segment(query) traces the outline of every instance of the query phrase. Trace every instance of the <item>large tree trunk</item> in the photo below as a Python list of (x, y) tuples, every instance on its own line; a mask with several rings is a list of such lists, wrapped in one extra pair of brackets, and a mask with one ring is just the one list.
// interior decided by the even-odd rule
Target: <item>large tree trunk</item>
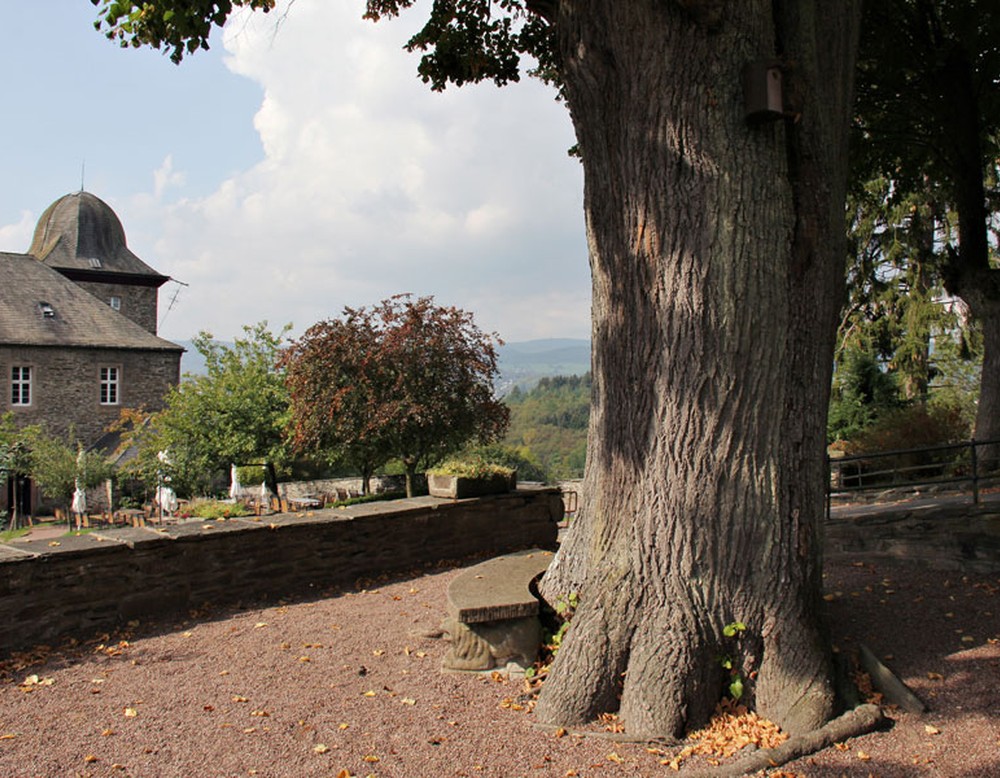
[[(847, 118), (858, 12), (857, 3), (787, 2), (699, 3), (675, 0), (563, 0), (557, 22), (566, 91), (582, 153), (593, 284), (593, 400), (582, 512), (542, 584), (548, 600), (576, 591), (581, 603), (535, 709), (542, 722), (575, 724), (615, 710), (635, 736), (673, 736), (708, 717), (725, 685), (719, 656), (738, 652), (722, 628), (738, 619), (749, 627), (739, 652), (757, 709), (794, 732), (813, 728), (830, 716), (832, 701), (827, 650), (818, 617), (825, 426), (836, 321), (843, 288)], [(785, 61), (786, 104), (797, 116), (753, 128), (744, 122), (741, 77), (744, 64), (777, 56)]]

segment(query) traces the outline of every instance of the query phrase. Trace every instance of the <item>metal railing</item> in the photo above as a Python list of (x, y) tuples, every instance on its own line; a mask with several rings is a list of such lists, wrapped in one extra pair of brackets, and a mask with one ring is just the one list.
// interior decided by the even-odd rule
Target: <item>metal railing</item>
[(959, 490), (970, 489), (975, 503), (979, 504), (981, 484), (987, 479), (996, 480), (1000, 464), (1000, 440), (970, 441), (926, 447), (857, 454), (840, 457), (828, 457), (828, 513), (833, 496), (869, 491), (923, 487), (953, 484), (959, 486)]

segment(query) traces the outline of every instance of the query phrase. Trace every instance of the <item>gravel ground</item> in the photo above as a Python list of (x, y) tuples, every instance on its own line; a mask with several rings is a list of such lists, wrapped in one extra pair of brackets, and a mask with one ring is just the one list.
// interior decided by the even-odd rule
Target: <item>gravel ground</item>
[[(449, 776), (635, 776), (682, 775), (698, 762), (691, 758), (676, 774), (643, 746), (596, 736), (555, 736), (536, 727), (523, 703), (521, 682), (495, 676), (441, 674), (438, 669), (447, 645), (431, 636), (444, 614), (446, 586), (460, 570), (447, 569), (319, 599), (227, 613), (195, 615), (185, 622), (137, 624), (126, 634), (33, 658), (19, 655), (0, 669), (0, 776), (178, 776), (304, 776), (406, 778)], [(1000, 576), (944, 573), (874, 559), (839, 559), (827, 565), (828, 604), (834, 641), (845, 652), (862, 640), (929, 704), (931, 712), (917, 716), (887, 709), (892, 726), (770, 772), (772, 776), (1000, 776), (1000, 709), (995, 696), (1000, 677)]]

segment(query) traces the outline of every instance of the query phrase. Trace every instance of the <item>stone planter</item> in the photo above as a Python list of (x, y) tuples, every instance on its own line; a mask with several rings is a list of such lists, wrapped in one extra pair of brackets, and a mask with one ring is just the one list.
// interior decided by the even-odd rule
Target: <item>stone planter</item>
[(427, 473), (427, 479), (430, 496), (458, 499), (505, 493), (514, 490), (516, 486), (516, 471), (509, 476), (499, 474), (494, 476), (483, 478), (473, 478), (461, 476), (446, 475)]

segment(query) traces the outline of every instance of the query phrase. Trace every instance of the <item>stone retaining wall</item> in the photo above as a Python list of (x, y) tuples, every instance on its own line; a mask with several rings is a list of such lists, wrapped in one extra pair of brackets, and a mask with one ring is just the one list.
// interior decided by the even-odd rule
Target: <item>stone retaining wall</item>
[(127, 621), (186, 611), (208, 604), (219, 607), (269, 597), (289, 597), (332, 586), (352, 585), (362, 578), (417, 569), (436, 562), (485, 554), (494, 555), (530, 547), (554, 548), (563, 505), (557, 489), (541, 488), (482, 498), (456, 501), (425, 497), (295, 514), (278, 514), (257, 520), (193, 521), (160, 528), (121, 528), (50, 540), (20, 541), (0, 545), (0, 654), (69, 635), (87, 638)]

